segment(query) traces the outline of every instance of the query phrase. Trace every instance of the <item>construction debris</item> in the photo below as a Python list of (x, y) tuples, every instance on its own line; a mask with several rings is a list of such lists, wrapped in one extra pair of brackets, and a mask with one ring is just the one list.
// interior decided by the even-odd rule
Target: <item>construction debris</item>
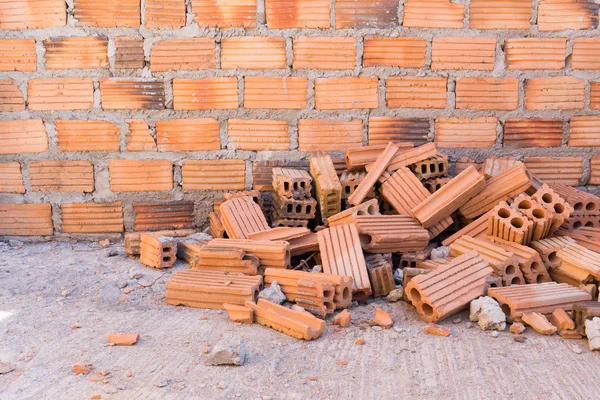
[(594, 317), (593, 319), (585, 321), (585, 333), (588, 339), (590, 351), (595, 351), (600, 350), (600, 317)]
[(542, 314), (535, 312), (530, 312), (522, 314), (522, 321), (526, 324), (530, 326), (536, 331), (541, 334), (546, 335), (552, 335), (557, 331), (557, 327), (551, 324), (546, 317)]
[(375, 315), (372, 322), (377, 325), (387, 329), (392, 327), (393, 323), (393, 321), (389, 313), (386, 312), (380, 309), (376, 309)]
[(216, 345), (206, 359), (204, 364), (211, 366), (227, 365), (242, 366), (246, 361), (247, 357), (246, 348), (244, 340), (241, 340), (236, 346), (232, 345)]
[(139, 339), (139, 334), (109, 334), (107, 338), (110, 345), (113, 346), (130, 346), (136, 344)]
[(286, 296), (283, 292), (277, 281), (273, 280), (268, 287), (264, 289), (259, 293), (258, 298), (266, 300), (278, 304), (282, 304), (286, 300)]
[(342, 327), (346, 327), (350, 326), (351, 314), (348, 310), (344, 310), (338, 314), (334, 317), (333, 316), (332, 322), (334, 325), (338, 325)]
[(489, 297), (485, 296), (472, 301), (470, 305), (470, 321), (477, 322), (481, 330), (496, 330), (503, 331), (506, 327), (506, 316), (496, 301)]

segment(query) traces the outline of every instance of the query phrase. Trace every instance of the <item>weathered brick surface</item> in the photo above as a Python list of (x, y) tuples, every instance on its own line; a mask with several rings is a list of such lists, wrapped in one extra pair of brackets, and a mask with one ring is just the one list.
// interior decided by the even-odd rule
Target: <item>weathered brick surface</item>
[(115, 45), (115, 61), (114, 63), (115, 69), (139, 69), (144, 67), (144, 51), (143, 47), (144, 41), (142, 37), (117, 37), (114, 39)]
[(530, 29), (531, 5), (531, 0), (471, 0), (470, 11), (469, 27), (473, 29)]
[(584, 81), (574, 77), (552, 77), (550, 78), (536, 78), (528, 79), (525, 84), (525, 108), (529, 110), (547, 110), (582, 109), (584, 105), (584, 95), (585, 85)]
[(244, 79), (244, 107), (252, 109), (260, 108), (285, 109), (302, 109), (307, 105), (308, 78), (300, 77), (285, 77), (283, 78), (275, 77), (249, 76)]
[(37, 70), (36, 62), (35, 39), (2, 39), (0, 42), (0, 72), (20, 71), (25, 72), (33, 72)]
[(155, 110), (159, 110), (164, 108), (165, 98), (164, 85), (162, 81), (155, 80), (125, 79), (101, 78), (100, 83), (100, 87), (102, 102), (102, 108), (106, 110), (127, 110), (132, 109)]
[(492, 147), (496, 139), (496, 131), (497, 119), (492, 117), (467, 118), (453, 117), (448, 118), (444, 117), (436, 118), (435, 127), (437, 133), (435, 139), (436, 144), (441, 148), (483, 148)]
[(110, 160), (109, 166), (110, 178), (110, 187), (113, 192), (163, 191), (164, 190), (171, 190), (173, 187), (173, 167), (170, 161), (164, 160), (141, 161), (133, 160)]
[(168, 230), (191, 229), (195, 228), (194, 215), (194, 202), (185, 201), (187, 202), (167, 203), (163, 204), (147, 203), (133, 203), (134, 223), (134, 231), (153, 231)]
[(160, 72), (184, 70), (202, 70), (212, 68), (216, 68), (216, 55), (215, 40), (207, 38), (184, 38), (182, 39), (171, 39), (162, 41), (154, 44), (151, 50), (150, 57), (151, 72)]
[(0, 163), (0, 193), (25, 193), (25, 188), (23, 184), (23, 177), (22, 179), (20, 164), (17, 162), (12, 162), (8, 163)]
[(303, 119), (298, 123), (299, 141), (299, 145), (298, 149), (301, 151), (328, 151), (345, 150), (351, 147), (360, 146), (362, 142), (362, 121), (358, 119), (353, 119), (349, 121), (319, 120)]
[(439, 37), (432, 40), (432, 57), (431, 70), (493, 70), (495, 58), (496, 42), (496, 38), (478, 37)]
[(228, 37), (221, 40), (221, 68), (226, 69), (234, 69), (238, 68), (253, 69), (280, 69), (286, 67), (286, 42), (284, 37)]
[(29, 163), (30, 180), (32, 191), (51, 192), (92, 192), (94, 189), (94, 175), (93, 166), (90, 161), (37, 161)]
[(49, 39), (44, 41), (45, 54), (44, 55), (46, 61), (45, 68), (49, 70), (83, 69), (104, 68), (108, 68), (108, 40), (98, 37), (73, 37)]
[[(350, 37), (308, 37), (304, 36), (293, 39), (293, 52), (294, 56), (293, 69), (303, 69), (308, 68), (333, 70), (354, 69), (357, 52), (356, 47), (357, 42), (356, 38)], [(285, 65), (285, 53), (284, 55), (283, 67)]]
[(92, 108), (94, 101), (93, 97), (94, 93), (94, 84), (91, 79), (83, 78), (41, 78), (28, 80), (28, 105), (30, 110), (40, 111), (59, 110), (86, 110)]
[(230, 145), (235, 149), (255, 151), (266, 150), (288, 150), (290, 147), (290, 138), (286, 121), (257, 119), (253, 120), (243, 119), (228, 119), (228, 136)]
[(77, 21), (77, 26), (106, 28), (123, 27), (129, 27), (134, 28), (140, 26), (141, 14), (141, 4), (139, 0), (74, 0), (74, 16)]
[(446, 107), (446, 91), (447, 79), (442, 77), (391, 77), (387, 79), (386, 90), (386, 100), (388, 108), (435, 108), (442, 109)]
[(65, 204), (61, 205), (61, 213), (62, 217), (61, 232), (66, 233), (119, 233), (124, 231), (124, 225), (122, 203), (119, 201), (111, 203), (85, 203)]
[(51, 205), (47, 202), (42, 204), (0, 204), (0, 235), (37, 236), (53, 235), (53, 230)]
[(456, 109), (485, 110), (515, 110), (518, 106), (518, 80), (515, 78), (470, 78), (466, 77), (458, 80), (456, 86)]
[(0, 154), (40, 153), (48, 150), (48, 140), (46, 130), (42, 119), (31, 119), (29, 120), (14, 120), (0, 121)]
[(8, 112), (25, 111), (25, 102), (23, 94), (13, 80), (9, 79), (2, 79), (0, 82), (0, 112)]
[(143, 120), (126, 120), (129, 128), (129, 132), (127, 136), (127, 151), (156, 151), (156, 143), (150, 132), (148, 124)]
[(538, 69), (547, 70), (556, 70), (561, 69), (565, 66), (566, 50), (566, 38), (515, 38), (513, 39), (507, 39), (505, 46), (507, 68), (511, 70), (534, 70)]
[(243, 190), (245, 179), (245, 163), (240, 160), (188, 160), (183, 164), (182, 171), (183, 182), (182, 186), (184, 190)]
[(336, 0), (335, 5), (336, 29), (355, 28), (393, 28), (398, 25), (398, 12), (399, 2), (395, 0), (383, 0), (375, 2), (371, 0)]
[(563, 121), (559, 119), (527, 118), (512, 118), (505, 121), (504, 126), (504, 146), (517, 148), (538, 147), (558, 147), (561, 143), (563, 132)]
[(580, 157), (525, 157), (524, 162), (528, 170), (532, 172), (543, 181), (547, 183), (560, 183), (572, 186), (577, 186), (582, 176), (583, 168), (582, 163), (583, 159)]
[(145, 4), (144, 25), (149, 28), (160, 29), (174, 29), (183, 27), (186, 23), (186, 4), (185, 0), (146, 0)]
[(464, 24), (463, 22), (464, 16), (464, 4), (456, 4), (452, 3), (448, 0), (407, 0), (404, 7), (404, 18), (403, 25), (407, 27), (428, 28), (462, 28)]
[(179, 119), (156, 122), (156, 135), (158, 151), (191, 151), (216, 150), (221, 149), (219, 135), (219, 124), (217, 120), (210, 118), (196, 118), (192, 119)]
[(62, 0), (25, 0), (21, 1), (9, 0), (0, 1), (0, 29), (11, 30), (36, 29), (61, 27), (66, 25), (67, 15), (66, 3)]
[(370, 117), (368, 124), (368, 135), (369, 145), (386, 144), (390, 141), (395, 142), (408, 142), (417, 145), (425, 144), (429, 132), (430, 124), (427, 119), (413, 118), (389, 117)]
[(425, 61), (426, 47), (427, 41), (417, 37), (401, 37), (397, 38), (377, 37), (366, 37), (364, 41), (363, 66), (368, 67), (384, 66), (408, 68), (419, 68), (423, 67)]
[(191, 0), (192, 11), (195, 15), (195, 21), (202, 27), (211, 27), (226, 28), (237, 27), (252, 28), (256, 26), (256, 13), (257, 11), (256, 0)]
[(266, 24), (268, 28), (273, 29), (298, 28), (330, 28), (330, 4), (329, 0), (297, 0), (293, 1), (287, 0), (265, 0), (266, 16)]
[(65, 152), (84, 151), (119, 151), (119, 137), (117, 125), (111, 122), (101, 121), (56, 120), (56, 128), (58, 135), (58, 146), (60, 150)]

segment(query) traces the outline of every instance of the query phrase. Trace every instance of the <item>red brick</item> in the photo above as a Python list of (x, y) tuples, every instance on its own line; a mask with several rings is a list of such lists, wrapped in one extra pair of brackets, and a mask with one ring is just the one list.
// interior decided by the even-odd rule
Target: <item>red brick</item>
[(33, 119), (31, 120), (14, 120), (0, 121), (0, 154), (40, 153), (48, 150), (48, 140), (46, 131), (42, 119)]
[(60, 161), (50, 160), (44, 161), (34, 161), (30, 162), (29, 168), (32, 191), (37, 192), (85, 192), (89, 193), (94, 191), (94, 169), (91, 161), (78, 161), (62, 160)]
[(504, 147), (516, 148), (539, 147), (558, 147), (561, 145), (563, 132), (563, 121), (559, 119), (523, 118), (506, 119), (504, 126)]
[(591, 0), (541, 0), (538, 7), (538, 26), (540, 31), (560, 31), (568, 29), (596, 29), (598, 26), (598, 14), (600, 5)]
[(469, 77), (466, 77), (457, 79), (456, 88), (456, 109), (486, 110), (515, 110), (518, 106), (518, 94), (519, 84), (517, 78), (513, 78), (509, 77), (505, 78)]
[(116, 192), (166, 191), (173, 189), (173, 166), (171, 162), (166, 160), (147, 160), (143, 161), (131, 160), (113, 160), (109, 161), (110, 185), (111, 191)]
[(525, 157), (524, 162), (528, 170), (534, 174), (545, 183), (558, 183), (571, 186), (577, 186), (582, 176), (582, 165), (583, 159), (580, 157)]
[(356, 38), (352, 37), (309, 37), (304, 36), (293, 39), (293, 69), (326, 69), (331, 70), (354, 69), (357, 55), (356, 50)]
[(0, 204), (0, 235), (31, 236), (47, 236), (53, 234), (52, 213), (51, 206), (48, 202), (41, 204)]
[(182, 202), (166, 203), (162, 204), (158, 203), (133, 203), (134, 223), (134, 231), (150, 231), (173, 230), (192, 229), (195, 227), (194, 206), (194, 202), (190, 201), (184, 201)]
[(229, 141), (234, 149), (254, 151), (273, 150), (290, 150), (290, 138), (286, 121), (255, 119), (228, 119), (228, 135)]
[(304, 28), (330, 28), (330, 5), (329, 0), (265, 0), (266, 16), (266, 24), (269, 29)]
[(386, 100), (388, 108), (433, 108), (442, 109), (446, 107), (446, 92), (447, 78), (443, 77), (388, 77), (386, 84)]
[(0, 193), (15, 193), (20, 194), (25, 193), (25, 188), (23, 184), (23, 180), (21, 172), (20, 164), (17, 162), (11, 162), (7, 163), (0, 163)]
[(584, 93), (585, 85), (583, 81), (575, 77), (565, 76), (560, 77), (532, 78), (525, 81), (525, 98), (524, 102), (526, 110), (548, 110), (581, 109), (584, 105)]
[(496, 39), (483, 37), (440, 37), (432, 39), (432, 57), (431, 70), (493, 70), (495, 59)]
[(23, 94), (13, 80), (9, 79), (2, 79), (0, 82), (0, 112), (10, 112), (25, 111), (25, 102)]
[(158, 29), (175, 29), (183, 27), (186, 25), (186, 4), (185, 0), (145, 0), (144, 25), (149, 28)]
[(351, 109), (370, 108), (378, 108), (378, 77), (346, 77), (344, 78), (320, 78), (315, 81), (315, 108), (319, 110)]
[(194, 79), (173, 79), (173, 106), (174, 110), (199, 110), (222, 109), (238, 109), (238, 83), (236, 77), (218, 77), (214, 78)]
[(590, 169), (591, 171), (589, 184), (594, 185), (600, 185), (600, 156), (596, 156), (591, 159), (590, 165)]
[(531, 0), (471, 0), (470, 7), (469, 28), (474, 29), (530, 29), (530, 19), (532, 12), (532, 4)]
[(212, 118), (191, 118), (187, 119), (177, 119), (165, 121), (156, 121), (156, 138), (159, 151), (191, 151), (218, 150), (221, 148), (219, 134), (219, 122)]
[(244, 107), (252, 109), (260, 108), (281, 109), (302, 109), (306, 107), (307, 101), (308, 79), (304, 77), (274, 77), (246, 76), (244, 79)]
[(359, 119), (353, 119), (349, 121), (343, 121), (312, 119), (301, 119), (298, 124), (299, 140), (298, 151), (339, 151), (362, 145), (362, 121)]
[(65, 38), (48, 39), (43, 42), (45, 49), (44, 57), (46, 61), (45, 66), (47, 70), (87, 69), (100, 68), (108, 68), (108, 40), (97, 37), (63, 37)]
[(597, 147), (600, 143), (600, 116), (573, 116), (570, 121), (570, 135), (568, 143), (569, 146), (578, 147)]
[(386, 144), (391, 141), (396, 143), (399, 142), (407, 142), (412, 143), (416, 146), (426, 143), (429, 131), (430, 124), (427, 119), (410, 118), (394, 117), (379, 117), (373, 116), (369, 118), (368, 133), (369, 145)]
[(382, 0), (375, 2), (368, 0), (336, 0), (335, 7), (336, 29), (355, 28), (361, 29), (364, 28), (380, 28), (378, 29), (393, 28), (398, 26), (398, 12), (399, 2), (396, 0)]
[(0, 2), (0, 29), (9, 30), (43, 29), (43, 28), (62, 27), (66, 25), (67, 6), (65, 0), (4, 0)]
[(186, 70), (202, 70), (212, 68), (216, 68), (216, 57), (215, 40), (208, 38), (182, 38), (180, 39), (171, 39), (158, 42), (152, 46), (150, 57), (150, 67), (152, 72), (160, 72)]
[(600, 82), (590, 82), (590, 108), (593, 109), (600, 109)]
[(571, 61), (572, 69), (600, 70), (600, 38), (587, 38), (581, 37), (579, 38), (575, 38), (573, 42), (573, 49)]
[(513, 39), (507, 39), (505, 43), (505, 47), (507, 67), (510, 70), (536, 70), (540, 69), (549, 70), (558, 70), (564, 68), (566, 56), (566, 38), (515, 38)]
[(96, 27), (104, 28), (125, 27), (136, 28), (140, 26), (141, 12), (140, 0), (74, 0), (74, 16), (77, 21), (77, 26)]
[(84, 203), (62, 204), (61, 209), (62, 219), (61, 232), (66, 233), (120, 233), (124, 231), (123, 212), (122, 203), (118, 201), (111, 203)]
[(242, 160), (188, 160), (183, 163), (182, 172), (182, 186), (184, 191), (199, 190), (244, 190), (245, 186), (245, 162)]
[(418, 37), (400, 37), (396, 38), (382, 37), (368, 37), (364, 39), (363, 67), (370, 67), (385, 66), (407, 68), (420, 68), (424, 67), (426, 48), (426, 40)]
[(165, 108), (165, 97), (164, 82), (157, 80), (123, 79), (106, 78), (100, 78), (100, 87), (102, 102), (102, 108), (105, 110), (127, 110), (131, 109), (152, 110), (160, 110)]
[[(0, 72), (10, 72), (14, 71), (27, 72), (35, 72), (37, 68), (36, 61), (35, 39), (0, 39)], [(2, 6), (0, 2), (0, 14), (1, 16)]]
[(254, 37), (247, 36), (243, 37), (229, 37), (221, 39), (221, 69), (234, 69), (238, 68), (249, 69), (279, 69), (286, 68), (286, 41), (284, 37)]
[(448, 0), (407, 0), (404, 6), (404, 17), (403, 26), (407, 27), (426, 28), (463, 28), (464, 10), (464, 4), (456, 4), (452, 3)]
[(56, 128), (58, 135), (58, 146), (61, 151), (69, 152), (78, 151), (119, 151), (119, 130), (115, 123), (104, 121), (92, 121), (66, 120), (56, 119)]
[(438, 117), (435, 122), (435, 142), (438, 147), (443, 148), (489, 148), (494, 145), (496, 138), (496, 134), (497, 118), (493, 117), (465, 118), (451, 117)]
[(148, 125), (144, 120), (126, 120), (129, 127), (129, 133), (127, 136), (127, 151), (156, 151), (157, 147), (154, 139), (150, 133)]
[(28, 105), (30, 110), (40, 111), (53, 110), (84, 110), (92, 108), (94, 101), (93, 97), (94, 87), (92, 79), (83, 78), (41, 78), (28, 80)]
[(114, 69), (139, 69), (144, 67), (145, 62), (144, 49), (143, 50), (144, 39), (140, 37), (116, 37), (114, 40), (116, 49), (115, 52), (115, 58)]
[(230, 28), (235, 27), (252, 28), (256, 27), (256, 19), (257, 9), (256, 0), (191, 0), (192, 8), (192, 13), (195, 14), (195, 20), (199, 26), (204, 27)]

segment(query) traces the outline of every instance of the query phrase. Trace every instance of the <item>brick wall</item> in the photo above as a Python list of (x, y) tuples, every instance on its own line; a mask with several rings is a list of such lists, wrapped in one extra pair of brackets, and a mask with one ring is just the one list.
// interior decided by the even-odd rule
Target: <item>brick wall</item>
[(453, 161), (466, 156), (477, 162), (490, 155), (514, 154), (546, 179), (577, 185), (600, 185), (600, 75), (599, 4), (584, 0), (378, 0), (67, 0), (0, 0), (0, 234), (59, 235), (65, 233), (116, 232), (136, 229), (136, 209), (147, 210), (150, 219), (171, 214), (180, 226), (204, 225), (214, 199), (221, 199), (224, 191), (265, 187), (263, 176), (270, 165), (283, 161), (301, 166), (307, 151), (328, 150), (339, 160), (347, 147), (392, 141), (435, 142)]

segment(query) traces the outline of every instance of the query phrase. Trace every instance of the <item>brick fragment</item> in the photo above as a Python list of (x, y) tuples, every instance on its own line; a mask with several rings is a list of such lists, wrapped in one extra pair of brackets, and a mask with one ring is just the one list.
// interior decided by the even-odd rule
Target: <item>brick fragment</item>
[(235, 27), (250, 28), (256, 27), (257, 7), (256, 0), (237, 0), (233, 1), (227, 0), (191, 0), (192, 9), (192, 13), (195, 14), (195, 20), (199, 26), (204, 27), (231, 28)]
[(153, 110), (160, 110), (165, 108), (165, 90), (163, 81), (153, 80), (125, 79), (104, 78), (100, 78), (100, 87), (103, 110), (128, 110), (132, 109)]
[(293, 39), (293, 69), (322, 69), (333, 70), (354, 69), (356, 58), (356, 38), (352, 37), (312, 37), (302, 36)]
[(286, 67), (286, 47), (285, 38), (281, 37), (230, 37), (221, 39), (221, 69), (235, 69), (239, 68), (250, 69), (281, 69)]
[(594, 110), (600, 109), (600, 82), (590, 82), (590, 108)]
[(442, 177), (440, 178), (431, 178), (425, 179), (421, 182), (423, 185), (429, 192), (433, 194), (434, 193), (446, 184), (453, 178), (449, 177)]
[(470, 9), (469, 28), (474, 29), (530, 29), (530, 19), (532, 11), (532, 3), (528, 0), (504, 0), (500, 1), (494, 0), (471, 0)]
[(251, 109), (261, 108), (284, 109), (302, 109), (306, 107), (307, 102), (308, 80), (306, 77), (274, 77), (246, 76), (244, 79), (244, 107)]
[(465, 77), (457, 79), (456, 88), (456, 109), (484, 110), (515, 110), (518, 106), (518, 96), (519, 84), (517, 78), (510, 78)]
[(9, 162), (5, 163), (0, 163), (0, 193), (25, 193), (25, 189), (23, 183), (23, 177), (22, 179), (20, 164), (17, 162)]
[(48, 140), (46, 130), (42, 119), (31, 119), (29, 120), (10, 120), (0, 121), (0, 154), (40, 153), (48, 150)]
[(522, 163), (515, 158), (510, 156), (498, 157), (493, 156), (487, 158), (483, 164), (481, 168), (481, 172), (487, 180), (488, 180), (513, 167), (518, 164)]
[(504, 147), (518, 148), (539, 147), (560, 147), (562, 140), (564, 122), (557, 118), (513, 118), (505, 121), (504, 126)]
[[(265, 270), (264, 282), (267, 288), (275, 281), (279, 284), (288, 301), (294, 302), (299, 306), (316, 315), (323, 317), (334, 312), (336, 308), (334, 301), (335, 287), (332, 283), (319, 279), (319, 275), (327, 275), (325, 274), (313, 274), (302, 271), (296, 271), (269, 268)], [(351, 296), (350, 287), (347, 285), (346, 290), (347, 301), (351, 302)], [(349, 279), (349, 277), (336, 277), (341, 279), (344, 278)]]
[(388, 77), (386, 84), (386, 103), (389, 108), (433, 108), (442, 109), (446, 107), (446, 94), (447, 78), (443, 77)]
[(551, 183), (558, 183), (571, 186), (577, 186), (582, 178), (582, 163), (583, 161), (581, 157), (525, 157), (524, 162), (528, 170), (544, 182)]
[(48, 203), (40, 204), (0, 204), (0, 235), (13, 236), (48, 236), (53, 234), (52, 214), (51, 205)]
[(338, 151), (362, 145), (362, 120), (353, 118), (349, 121), (314, 119), (301, 119), (298, 124), (299, 140), (298, 151)]
[(356, 218), (360, 215), (368, 215), (372, 216), (381, 215), (377, 199), (372, 199), (355, 206), (351, 207), (347, 209), (329, 217), (328, 220), (328, 225), (333, 226), (349, 224), (356, 224)]
[(141, 5), (139, 0), (74, 0), (74, 14), (77, 26), (107, 28), (123, 27), (136, 28), (140, 26), (141, 14)]
[(56, 119), (56, 128), (58, 135), (58, 146), (61, 151), (69, 152), (78, 151), (119, 151), (119, 129), (115, 123), (104, 121), (90, 121), (68, 120)]
[(234, 273), (224, 273), (212, 271), (186, 270), (174, 273), (166, 285), (166, 302), (171, 305), (181, 305), (199, 308), (224, 309), (223, 303), (238, 305), (244, 305), (246, 301), (255, 301), (262, 286), (262, 276), (250, 276)]
[(257, 303), (247, 301), (246, 306), (252, 308), (254, 312), (256, 322), (262, 325), (270, 327), (276, 330), (298, 339), (309, 340), (317, 339), (323, 332), (325, 327), (325, 321), (317, 318), (306, 312), (294, 310), (268, 301), (260, 298)]
[(168, 191), (173, 189), (173, 167), (170, 161), (164, 160), (149, 160), (145, 161), (129, 160), (110, 160), (109, 164), (110, 182), (111, 191), (116, 192), (160, 191)]
[(408, 300), (416, 307), (419, 314), (428, 322), (436, 322), (454, 314), (469, 305), (471, 301), (484, 294), (487, 287), (486, 279), (492, 274), (492, 268), (474, 251), (455, 258), (448, 264), (438, 269), (425, 274), (418, 275), (412, 278), (405, 288)]
[(227, 312), (229, 317), (232, 322), (239, 323), (252, 324), (254, 321), (254, 314), (253, 310), (249, 307), (237, 305), (227, 303), (223, 303), (223, 307)]
[(269, 227), (264, 215), (259, 205), (253, 201), (250, 197), (236, 197), (226, 201), (220, 206), (221, 220), (229, 238), (236, 239), (246, 239), (248, 234), (269, 229)]
[(598, 13), (600, 9), (600, 5), (591, 0), (542, 0), (538, 7), (538, 26), (540, 31), (560, 31), (570, 29), (582, 30), (585, 29), (596, 29), (598, 26)]
[[(14, 71), (25, 72), (35, 72), (37, 68), (37, 60), (34, 39), (0, 39), (0, 72), (10, 72)], [(0, 2), (0, 16), (2, 13), (2, 5)]]
[(149, 267), (161, 269), (172, 267), (176, 260), (177, 242), (175, 239), (167, 237), (141, 234), (140, 239), (140, 262)]
[(561, 308), (556, 308), (552, 313), (550, 322), (560, 331), (567, 330), (575, 330), (575, 323), (567, 313), (566, 311)]
[(544, 335), (550, 335), (554, 334), (557, 330), (555, 326), (550, 323), (544, 315), (536, 312), (527, 312), (522, 315), (522, 321), (526, 324), (530, 326), (536, 331)]
[(322, 29), (330, 27), (330, 4), (328, 0), (297, 0), (293, 1), (285, 0), (265, 0), (266, 16), (266, 24), (269, 29), (304, 28), (320, 28)]
[(185, 0), (146, 0), (145, 4), (144, 19), (144, 25), (149, 28), (156, 29), (175, 29), (184, 27), (186, 24), (186, 4)]
[(350, 326), (351, 314), (348, 310), (344, 310), (332, 318), (331, 322), (335, 325), (346, 328)]
[(600, 156), (594, 156), (590, 161), (590, 177), (589, 184), (594, 185), (600, 185)]
[(307, 170), (309, 169), (309, 165), (308, 161), (281, 161), (271, 160), (269, 161), (253, 162), (253, 189), (263, 191), (274, 191), (273, 182), (273, 174), (272, 172), (273, 168), (281, 167)]
[(163, 236), (167, 237), (176, 238), (186, 237), (194, 234), (196, 232), (193, 230), (166, 230), (168, 231), (145, 232), (136, 232), (126, 233), (124, 237), (125, 250), (128, 255), (140, 255), (141, 235), (144, 234), (156, 236)]
[(213, 238), (226, 238), (227, 236), (221, 220), (221, 215), (220, 211), (216, 210), (209, 214), (209, 225), (210, 233)]
[(364, 40), (363, 63), (363, 67), (381, 67), (420, 68), (424, 66), (426, 49), (426, 40), (416, 37), (400, 37), (396, 38), (380, 37), (366, 37)]
[(120, 201), (109, 203), (84, 203), (62, 204), (61, 209), (62, 218), (61, 231), (64, 233), (120, 233), (124, 231), (123, 218), (123, 209)]
[(25, 111), (25, 103), (23, 94), (13, 80), (9, 79), (2, 79), (0, 82), (0, 112), (10, 112)]
[(571, 61), (571, 65), (573, 69), (584, 70), (596, 70), (600, 69), (600, 39), (596, 38), (590, 38), (580, 37), (573, 40), (573, 49)]
[(455, 37), (439, 37), (432, 40), (432, 53), (431, 70), (493, 70), (495, 61), (496, 38), (476, 37), (467, 38)]
[(584, 107), (584, 81), (574, 77), (566, 76), (561, 77), (533, 78), (526, 80), (525, 85), (525, 94), (524, 105), (527, 110), (553, 110), (580, 109)]
[(143, 120), (126, 120), (129, 128), (129, 132), (127, 135), (127, 151), (157, 151), (156, 143), (153, 136), (151, 134), (147, 123)]
[(212, 118), (191, 118), (189, 119), (179, 119), (164, 121), (156, 121), (156, 138), (159, 151), (191, 151), (218, 150), (221, 148), (219, 134), (219, 125), (218, 121)]
[(49, 160), (44, 161), (32, 161), (29, 166), (32, 191), (51, 192), (93, 192), (94, 188), (94, 169), (91, 161), (73, 161), (65, 160), (61, 161)]
[(372, 216), (360, 215), (355, 217), (356, 226), (360, 235), (363, 248), (366, 252), (373, 253), (407, 252), (423, 250), (429, 242), (430, 236), (429, 232), (420, 225), (413, 217), (398, 215), (384, 215)]
[(594, 116), (573, 116), (570, 121), (570, 133), (568, 145), (574, 147), (592, 147), (597, 146), (600, 140), (600, 117)]
[(387, 296), (390, 292), (396, 288), (393, 276), (391, 259), (388, 259), (380, 254), (372, 254), (365, 257), (365, 260), (374, 297), (378, 297)]
[(114, 69), (139, 69), (144, 68), (145, 60), (143, 45), (145, 40), (141, 37), (117, 37), (114, 39), (116, 48), (115, 53), (115, 58)]
[(600, 255), (597, 253), (577, 244), (569, 244), (556, 252), (556, 256), (561, 261), (559, 266), (550, 271), (551, 278), (557, 282), (570, 284), (576, 286), (583, 284), (591, 283), (600, 279)]
[(195, 224), (194, 209), (194, 203), (189, 201), (170, 203), (163, 204), (149, 203), (133, 203), (134, 223), (134, 231), (140, 231), (180, 230), (190, 229), (194, 228)]
[(86, 110), (92, 108), (94, 103), (93, 95), (94, 89), (93, 80), (84, 78), (39, 78), (35, 79), (30, 79), (28, 83), (28, 105), (30, 110), (36, 111), (59, 110)]
[(506, 40), (505, 45), (507, 68), (510, 70), (556, 70), (561, 69), (565, 66), (566, 52), (566, 38), (512, 38)]
[(462, 28), (464, 16), (464, 4), (458, 4), (452, 3), (448, 0), (407, 0), (404, 6), (404, 15), (403, 26), (407, 27), (426, 28)]
[(310, 172), (314, 179), (316, 189), (316, 193), (322, 220), (326, 220), (330, 216), (340, 212), (341, 210), (341, 197), (342, 187), (334, 167), (330, 155), (319, 153), (310, 156)]
[(214, 39), (206, 38), (179, 38), (164, 40), (153, 44), (150, 54), (150, 68), (152, 72), (161, 72), (185, 70), (203, 70), (212, 68), (216, 68), (216, 52)]
[(183, 163), (182, 172), (182, 184), (183, 190), (243, 190), (245, 186), (245, 162), (242, 160), (188, 160)]
[(115, 345), (120, 346), (130, 346), (136, 343), (139, 339), (139, 334), (117, 334), (113, 333), (108, 335), (107, 338), (108, 341), (111, 346)]
[(47, 70), (85, 69), (102, 68), (108, 68), (108, 40), (100, 37), (61, 37), (63, 38), (48, 39), (43, 42), (45, 49), (44, 57), (46, 61), (45, 66)]
[(342, 78), (320, 78), (315, 81), (315, 108), (319, 110), (358, 109), (362, 108), (378, 108), (378, 90), (377, 85), (378, 81), (378, 77), (344, 77)]
[(290, 150), (290, 137), (288, 131), (288, 126), (286, 121), (276, 120), (254, 119), (234, 119), (232, 118), (228, 120), (228, 136), (230, 143), (235, 149), (255, 151), (278, 150)]
[(188, 261), (191, 269), (195, 269), (209, 271), (218, 271), (236, 273), (241, 273), (245, 275), (256, 275), (258, 272), (259, 261), (257, 257), (248, 255), (243, 249), (232, 247), (208, 245), (193, 245), (195, 250), (193, 255), (193, 259)]
[(357, 29), (368, 28), (380, 28), (378, 29), (393, 28), (398, 26), (398, 14), (399, 2), (394, 0), (385, 0), (374, 2), (367, 0), (336, 0), (335, 5), (336, 29), (357, 28)]
[(496, 127), (498, 121), (496, 117), (478, 117), (474, 118), (458, 117), (438, 117), (435, 121), (435, 143), (441, 148), (490, 148), (495, 144), (496, 138)]
[(0, 14), (2, 17), (0, 20), (0, 29), (7, 30), (15, 30), (38, 29), (57, 27), (62, 27), (66, 25), (66, 18), (67, 10), (66, 3), (62, 0), (29, 0), (19, 1), (5, 0), (0, 3)]

